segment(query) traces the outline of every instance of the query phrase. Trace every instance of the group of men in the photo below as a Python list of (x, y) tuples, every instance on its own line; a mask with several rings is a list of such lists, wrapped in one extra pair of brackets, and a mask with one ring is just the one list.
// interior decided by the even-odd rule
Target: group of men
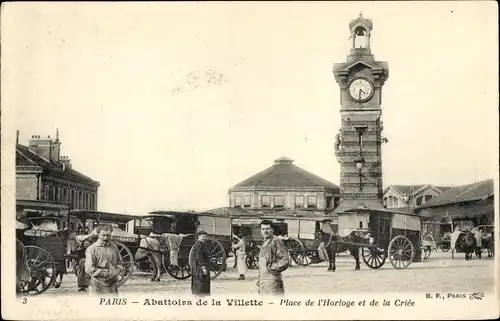
[[(257, 283), (258, 293), (262, 295), (284, 295), (284, 284), (282, 276), (282, 272), (288, 268), (290, 260), (288, 251), (282, 240), (274, 236), (274, 227), (271, 221), (265, 220), (260, 223), (260, 228), (264, 241), (260, 248), (258, 264), (258, 278)], [(208, 250), (206, 246), (207, 233), (202, 230), (198, 230), (198, 240), (191, 249), (189, 257), (189, 264), (191, 268), (191, 286), (192, 294), (199, 296), (203, 296), (210, 295), (211, 289), (209, 266), (209, 257)], [(237, 243), (232, 246), (236, 253), (236, 257), (239, 276), (239, 280), (245, 280), (246, 266), (245, 242), (241, 234)]]
[[(77, 260), (75, 267), (78, 280), (79, 291), (87, 291), (93, 294), (118, 294), (117, 286), (122, 268), (120, 264), (120, 255), (118, 250), (111, 240), (112, 227), (108, 225), (99, 225), (84, 241), (92, 242), (91, 238), (98, 239), (85, 249), (85, 256)], [(288, 250), (281, 239), (274, 237), (274, 228), (272, 222), (265, 220), (260, 223), (261, 234), (265, 237), (259, 253), (258, 270), (259, 274), (257, 284), (259, 294), (266, 295), (277, 295), (284, 294), (284, 284), (282, 276), (282, 272), (288, 268), (290, 260)], [(198, 238), (189, 253), (189, 265), (191, 269), (191, 286), (192, 294), (199, 296), (211, 295), (210, 261), (208, 249), (206, 245), (207, 233), (199, 229), (197, 233)], [(237, 254), (239, 279), (244, 281), (246, 272), (245, 251), (245, 245), (242, 237), (233, 246)]]

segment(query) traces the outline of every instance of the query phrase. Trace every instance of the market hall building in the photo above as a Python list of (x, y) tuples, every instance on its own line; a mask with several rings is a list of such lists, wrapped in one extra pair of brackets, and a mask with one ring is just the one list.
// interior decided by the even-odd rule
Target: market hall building
[[(232, 215), (239, 218), (232, 221), (234, 226), (261, 223), (258, 217), (268, 215), (279, 217), (323, 218), (327, 216), (335, 233), (338, 226), (338, 216), (332, 212), (339, 202), (340, 192), (338, 186), (294, 164), (292, 159), (284, 157), (275, 160), (273, 165), (229, 188), (228, 193), (228, 207), (224, 207), (207, 211), (216, 214)], [(282, 229), (279, 234), (299, 234), (305, 237), (314, 237), (314, 232), (321, 227), (321, 221), (310, 220), (302, 221), (299, 226), (298, 220), (288, 220), (285, 224), (284, 220), (276, 219), (284, 224), (275, 225)]]
[(494, 180), (490, 179), (474, 183), (450, 188), (442, 194), (430, 200), (421, 206), (414, 209), (414, 211), (422, 216), (424, 221), (423, 228), (423, 234), (432, 234), (435, 239), (440, 239), (442, 234), (453, 230), (455, 226), (459, 226), (463, 230), (470, 230), (472, 227), (480, 225), (493, 225), (495, 216), (494, 213)]

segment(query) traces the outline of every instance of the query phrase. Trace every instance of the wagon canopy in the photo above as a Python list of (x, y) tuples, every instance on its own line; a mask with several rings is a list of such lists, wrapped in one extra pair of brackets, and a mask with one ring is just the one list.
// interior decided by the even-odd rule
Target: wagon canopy
[(87, 220), (91, 220), (101, 222), (124, 223), (130, 222), (132, 220), (143, 217), (141, 216), (133, 215), (116, 213), (102, 212), (97, 211), (79, 210), (72, 210), (70, 213), (78, 218), (83, 221)]

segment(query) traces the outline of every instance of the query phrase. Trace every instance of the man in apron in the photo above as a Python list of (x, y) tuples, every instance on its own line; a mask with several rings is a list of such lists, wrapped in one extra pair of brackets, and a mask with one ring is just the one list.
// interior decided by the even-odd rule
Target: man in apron
[(288, 251), (282, 240), (274, 236), (274, 228), (271, 221), (263, 220), (260, 225), (262, 234), (264, 238), (264, 242), (261, 247), (259, 255), (259, 276), (257, 284), (259, 294), (264, 295), (284, 295), (284, 283), (281, 273), (288, 268), (290, 260)]

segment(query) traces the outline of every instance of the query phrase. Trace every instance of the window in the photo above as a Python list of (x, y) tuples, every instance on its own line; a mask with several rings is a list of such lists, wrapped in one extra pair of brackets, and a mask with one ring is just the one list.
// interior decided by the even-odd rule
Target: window
[(55, 190), (53, 186), (49, 186), (49, 196), (48, 200), (53, 202), (55, 197)]
[(425, 198), (425, 202), (426, 202), (433, 198), (433, 196), (431, 195), (425, 195), (424, 198)]
[(279, 208), (285, 207), (284, 206), (284, 196), (278, 195), (276, 196), (274, 196), (274, 207)]
[(73, 208), (75, 209), (77, 206), (77, 197), (76, 192), (75, 190), (71, 190), (71, 203)]
[(417, 198), (416, 201), (416, 205), (419, 206), (423, 204), (424, 197), (422, 196), (421, 196)]
[(310, 208), (317, 208), (317, 197), (315, 196), (308, 196), (307, 199), (307, 207)]
[(250, 207), (251, 205), (251, 199), (250, 195), (245, 195), (244, 198), (244, 207)]
[(49, 187), (50, 186), (46, 185), (44, 187), (44, 194), (42, 199), (46, 201), (50, 200), (49, 199), (49, 194), (50, 192)]
[(304, 206), (304, 196), (300, 195), (301, 196), (295, 196), (295, 207), (299, 208), (303, 208)]
[(264, 207), (270, 207), (271, 203), (271, 197), (268, 195), (263, 195), (261, 199), (261, 206)]
[(326, 198), (326, 207), (327, 209), (332, 208), (333, 208), (333, 204), (332, 199), (333, 201), (333, 196), (329, 195), (327, 195)]
[(234, 207), (241, 207), (241, 196), (235, 196), (234, 203)]
[(363, 229), (363, 223), (361, 220), (359, 223), (359, 229)]

